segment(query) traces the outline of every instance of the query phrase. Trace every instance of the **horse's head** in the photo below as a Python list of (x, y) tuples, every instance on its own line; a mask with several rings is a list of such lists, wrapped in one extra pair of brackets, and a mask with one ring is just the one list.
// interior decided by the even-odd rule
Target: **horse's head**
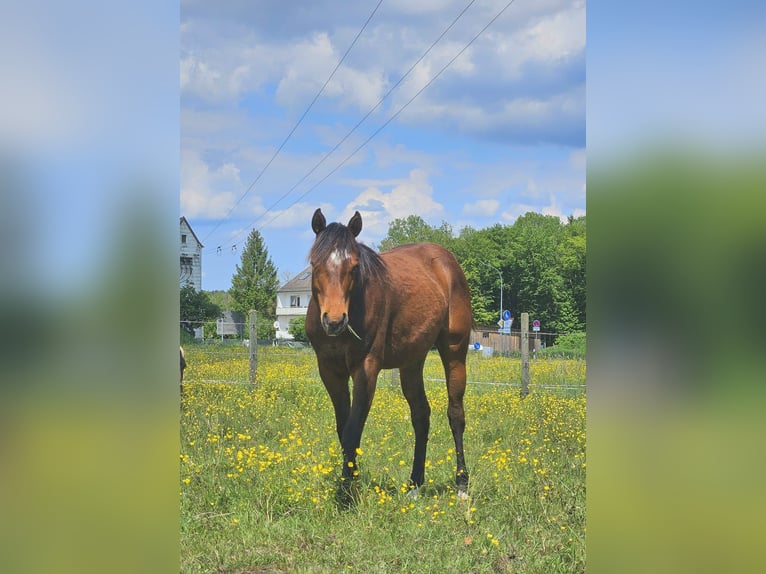
[(326, 220), (320, 209), (316, 209), (312, 219), (312, 228), (316, 235), (315, 241), (309, 256), (312, 267), (312, 292), (319, 309), (322, 326), (327, 335), (334, 336), (342, 334), (348, 328), (349, 314), (349, 305), (351, 294), (357, 280), (357, 268), (359, 264), (359, 247), (355, 239), (362, 230), (362, 219), (358, 210), (351, 218), (347, 226), (337, 223), (326, 224)]

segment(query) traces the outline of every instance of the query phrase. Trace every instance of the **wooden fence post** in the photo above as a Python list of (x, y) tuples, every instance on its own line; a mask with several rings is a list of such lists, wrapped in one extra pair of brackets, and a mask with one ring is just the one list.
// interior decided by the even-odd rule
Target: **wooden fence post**
[(257, 360), (257, 312), (254, 310), (250, 310), (249, 315), (249, 380), (251, 384), (255, 384), (256, 380)]
[(529, 394), (529, 382), (530, 378), (529, 371), (529, 317), (528, 313), (521, 313), (521, 389), (520, 396), (523, 398)]

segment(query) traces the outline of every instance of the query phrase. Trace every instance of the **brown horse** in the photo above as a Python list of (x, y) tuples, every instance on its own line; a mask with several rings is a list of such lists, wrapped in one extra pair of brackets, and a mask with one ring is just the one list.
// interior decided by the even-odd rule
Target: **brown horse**
[[(430, 407), (424, 390), (423, 369), (427, 353), (435, 345), (438, 349), (445, 372), (449, 403), (447, 413), (455, 445), (457, 462), (456, 479), (459, 495), (466, 495), (469, 477), (465, 465), (463, 442), (465, 423), (463, 400), (466, 383), (466, 358), (472, 320), (468, 283), (455, 257), (440, 246), (426, 243), (406, 245), (379, 254), (355, 240), (362, 228), (362, 217), (357, 211), (346, 226), (338, 223), (327, 224), (324, 216), (318, 208), (313, 215), (312, 228), (316, 235), (309, 257), (312, 267), (312, 295), (307, 312), (306, 332), (316, 353), (320, 375), (334, 406), (337, 433), (342, 447), (344, 459), (339, 493), (348, 492), (349, 480), (359, 474), (356, 459), (362, 431), (372, 403), (378, 374), (381, 369), (399, 368), (402, 391), (409, 404), (415, 436), (415, 447), (410, 481), (414, 490), (422, 485), (430, 420)], [(349, 391), (349, 376), (353, 381), (353, 401)]]
[(183, 399), (183, 381), (184, 371), (187, 366), (185, 359), (185, 354), (184, 349), (180, 346), (180, 394)]

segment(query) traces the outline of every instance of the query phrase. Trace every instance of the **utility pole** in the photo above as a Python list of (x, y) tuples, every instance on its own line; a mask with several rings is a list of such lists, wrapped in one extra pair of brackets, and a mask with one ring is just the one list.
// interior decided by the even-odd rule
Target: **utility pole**
[[(503, 279), (502, 274), (499, 269), (487, 263), (480, 261), (480, 263), (496, 271), (500, 278), (500, 299), (499, 297), (500, 304), (499, 317), (499, 321), (503, 321)], [(501, 341), (506, 341), (502, 336), (504, 334), (501, 326), (501, 333), (500, 331)], [(504, 353), (505, 349), (501, 348), (501, 353)], [(502, 344), (501, 347), (504, 347)]]
[(528, 313), (521, 313), (521, 390), (520, 394), (522, 399), (529, 394), (529, 383), (530, 379), (529, 366), (529, 317)]
[(249, 377), (250, 383), (254, 385), (256, 381), (257, 361), (257, 311), (253, 310), (250, 310), (249, 315)]

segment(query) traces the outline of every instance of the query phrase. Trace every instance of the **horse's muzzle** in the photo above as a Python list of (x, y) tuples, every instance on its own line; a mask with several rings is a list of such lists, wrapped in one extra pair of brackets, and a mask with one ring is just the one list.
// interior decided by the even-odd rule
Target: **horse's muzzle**
[(340, 320), (336, 321), (332, 321), (327, 313), (324, 313), (322, 317), (322, 326), (325, 332), (329, 336), (337, 336), (341, 334), (346, 330), (348, 323), (348, 317), (346, 313), (343, 313)]

